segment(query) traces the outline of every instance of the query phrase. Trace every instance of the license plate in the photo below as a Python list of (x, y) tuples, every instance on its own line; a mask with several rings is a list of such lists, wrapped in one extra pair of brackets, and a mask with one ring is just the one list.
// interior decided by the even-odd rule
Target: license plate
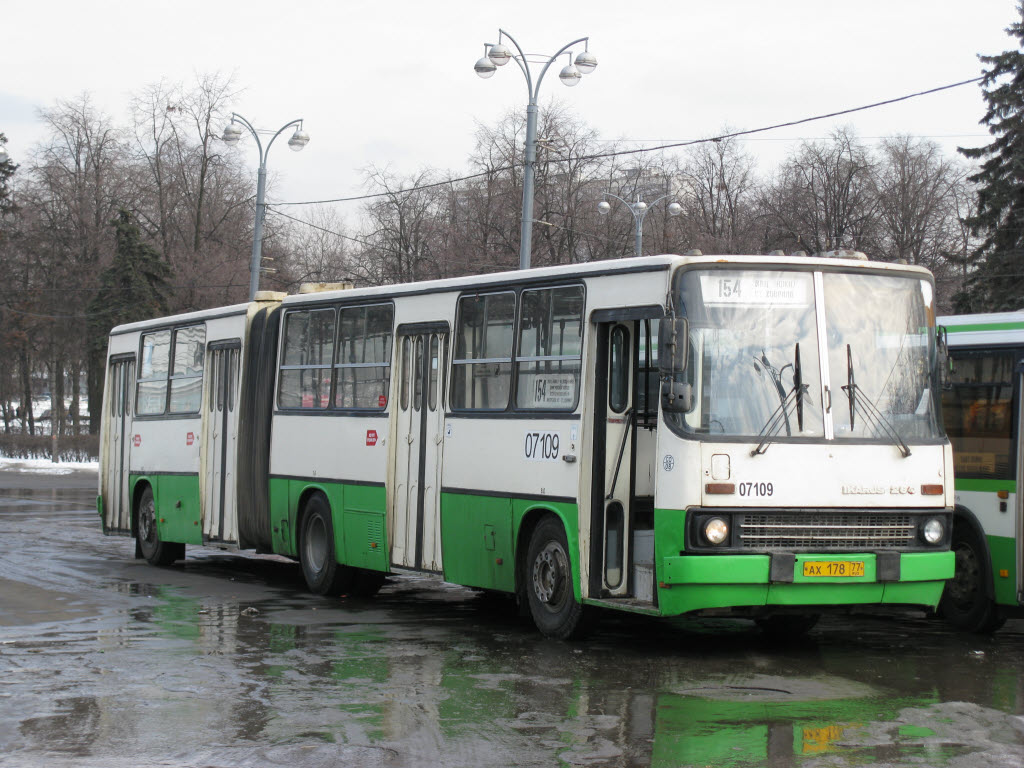
[(803, 561), (803, 576), (808, 577), (861, 577), (865, 575), (864, 561)]

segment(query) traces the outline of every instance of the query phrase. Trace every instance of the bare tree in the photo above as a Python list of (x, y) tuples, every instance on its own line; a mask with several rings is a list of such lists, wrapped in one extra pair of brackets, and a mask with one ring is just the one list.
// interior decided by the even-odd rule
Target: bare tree
[(766, 247), (819, 252), (847, 248), (861, 248), (869, 251), (873, 241), (876, 210), (872, 176), (874, 164), (869, 152), (856, 138), (850, 129), (840, 129), (825, 142), (803, 142), (783, 164), (776, 179), (765, 188), (762, 204), (767, 226)]

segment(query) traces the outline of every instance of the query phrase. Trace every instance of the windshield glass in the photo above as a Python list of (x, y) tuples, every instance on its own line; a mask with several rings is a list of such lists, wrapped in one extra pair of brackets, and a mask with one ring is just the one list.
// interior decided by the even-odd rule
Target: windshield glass
[[(934, 321), (932, 286), (928, 281), (881, 275), (857, 275), (825, 272), (824, 279), (829, 374), (833, 393), (833, 414), (835, 438), (885, 438), (886, 422), (905, 441), (937, 438), (942, 435), (938, 414), (936, 393), (932, 387), (933, 336), (931, 331)], [(881, 418), (871, 418), (874, 410)]]
[[(689, 321), (690, 349), (687, 377), (695, 393), (689, 413), (666, 413), (666, 418), (688, 432), (735, 436), (755, 436), (766, 430), (775, 415), (779, 419), (775, 433), (781, 436), (822, 436), (823, 428), (812, 272), (715, 270), (684, 272), (681, 277), (681, 304)], [(802, 428), (797, 410), (795, 382), (798, 367), (803, 384), (808, 386), (801, 396)]]
[[(818, 321), (815, 305), (815, 272), (806, 271), (735, 269), (683, 270), (676, 279), (678, 305), (689, 322), (689, 363), (684, 377), (692, 389), (688, 412), (664, 410), (664, 419), (681, 432), (731, 437), (822, 438), (827, 418), (837, 439), (892, 440), (892, 430), (905, 442), (941, 438), (933, 380), (933, 300), (931, 283), (915, 277), (819, 272), (824, 318)], [(821, 370), (818, 329), (823, 328), (821, 344), (828, 352), (826, 377)], [(823, 403), (831, 400), (831, 412), (823, 412)], [(830, 391), (823, 398), (823, 378)]]

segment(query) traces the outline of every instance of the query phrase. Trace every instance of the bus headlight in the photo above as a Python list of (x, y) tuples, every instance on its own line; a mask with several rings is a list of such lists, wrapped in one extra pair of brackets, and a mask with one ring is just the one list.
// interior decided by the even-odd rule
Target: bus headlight
[(943, 522), (937, 518), (931, 518), (925, 522), (921, 530), (922, 536), (926, 543), (933, 545), (937, 544), (942, 541), (944, 537), (945, 529)]
[(718, 545), (722, 543), (727, 539), (729, 532), (729, 527), (727, 522), (721, 518), (716, 517), (708, 520), (704, 523), (703, 534), (704, 538), (712, 545)]

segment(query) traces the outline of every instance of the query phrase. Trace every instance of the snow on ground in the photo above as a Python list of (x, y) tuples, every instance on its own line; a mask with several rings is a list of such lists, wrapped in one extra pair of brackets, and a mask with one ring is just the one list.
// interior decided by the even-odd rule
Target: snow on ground
[(13, 459), (0, 456), (0, 471), (18, 471), (36, 474), (45, 474), (64, 475), (81, 470), (98, 470), (98, 461), (80, 462), (59, 462), (55, 463), (47, 459)]

